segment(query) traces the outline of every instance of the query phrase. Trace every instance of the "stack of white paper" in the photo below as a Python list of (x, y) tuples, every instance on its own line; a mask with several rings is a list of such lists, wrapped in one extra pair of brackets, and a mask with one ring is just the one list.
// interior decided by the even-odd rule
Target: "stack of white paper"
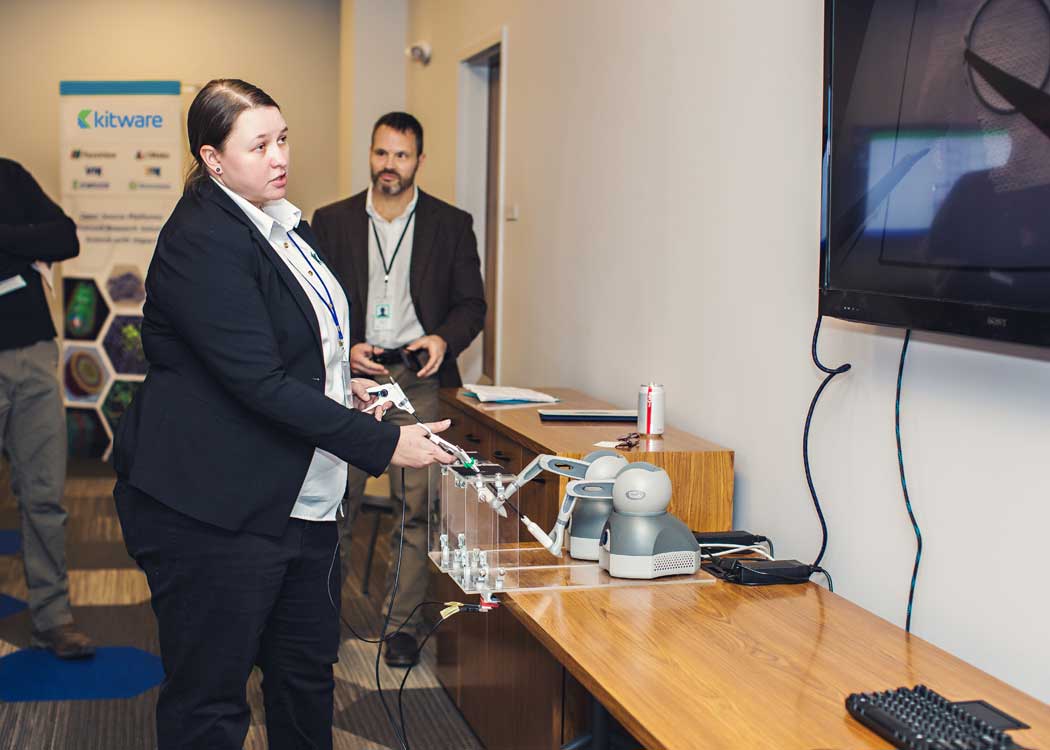
[(560, 400), (548, 394), (525, 388), (498, 386), (491, 386), (476, 384), (466, 384), (464, 388), (468, 395), (473, 395), (480, 401), (484, 403), (556, 403)]

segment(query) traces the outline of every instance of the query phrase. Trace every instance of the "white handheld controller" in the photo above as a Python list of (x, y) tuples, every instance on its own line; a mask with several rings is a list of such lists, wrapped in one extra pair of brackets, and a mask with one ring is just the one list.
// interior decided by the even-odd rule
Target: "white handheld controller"
[(415, 409), (399, 385), (395, 382), (391, 381), (390, 383), (378, 385), (367, 389), (367, 393), (376, 397), (376, 401), (363, 410), (365, 413), (370, 412), (382, 405), (387, 404), (391, 404), (395, 407), (411, 414), (415, 414)]
[(472, 457), (463, 449), (449, 442), (424, 426), (428, 433), (428, 439), (443, 450), (459, 460), (463, 466), (476, 472), (479, 472), (476, 466), (476, 460)]
[[(390, 404), (395, 407), (410, 414), (415, 414), (414, 408), (398, 383), (392, 380), (386, 384), (381, 384), (367, 389), (367, 393), (376, 397), (376, 401), (362, 411), (370, 412), (384, 404)], [(460, 461), (463, 466), (477, 472), (476, 460), (464, 450), (442, 438), (433, 432), (424, 424), (420, 422), (427, 434), (428, 439), (443, 450)]]

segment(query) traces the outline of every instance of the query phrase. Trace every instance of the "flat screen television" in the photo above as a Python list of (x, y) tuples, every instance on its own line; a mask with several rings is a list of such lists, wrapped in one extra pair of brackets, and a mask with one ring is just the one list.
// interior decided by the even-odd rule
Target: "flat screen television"
[(825, 79), (822, 226), (819, 306), (822, 314), (847, 320), (969, 335), (1050, 346), (1050, 20), (1049, 0), (825, 0)]

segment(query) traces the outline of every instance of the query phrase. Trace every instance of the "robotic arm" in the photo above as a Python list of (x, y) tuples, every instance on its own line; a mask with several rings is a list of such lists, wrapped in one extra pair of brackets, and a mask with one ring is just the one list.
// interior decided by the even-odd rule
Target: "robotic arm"
[(526, 517), (521, 515), (521, 520), (536, 540), (555, 556), (560, 555), (563, 545), (564, 533), (572, 516), (573, 511), (579, 498), (592, 499), (612, 499), (613, 480), (576, 480), (568, 483), (566, 494), (554, 526), (549, 534), (544, 533), (542, 529)]
[[(538, 476), (543, 470), (575, 480), (582, 480), (591, 464), (587, 461), (543, 454), (537, 457), (506, 485), (496, 485), (494, 494), (486, 488), (479, 487), (479, 499), (487, 502), (496, 512), (505, 517), (506, 512), (503, 506), (521, 487)], [(569, 521), (578, 495), (573, 495), (570, 489), (563, 501), (556, 524), (549, 534), (526, 516), (519, 512), (519, 516), (523, 524), (533, 537), (549, 552), (555, 556), (560, 556), (564, 535), (564, 530)], [(568, 483), (570, 488), (581, 483), (578, 481)], [(596, 483), (584, 483), (589, 487)]]
[[(505, 485), (498, 474), (493, 484), (494, 492), (485, 486), (485, 480), (479, 477), (474, 482), (479, 495), (479, 500), (488, 503), (502, 518), (507, 516), (504, 504), (524, 485), (538, 476), (544, 470), (574, 479), (582, 478), (590, 465), (585, 461), (542, 454), (539, 455)], [(518, 511), (512, 502), (511, 507)]]
[(505, 486), (499, 490), (499, 497), (503, 500), (508, 499), (520, 489), (523, 485), (537, 477), (543, 470), (572, 479), (583, 479), (590, 464), (584, 461), (543, 454), (539, 455)]

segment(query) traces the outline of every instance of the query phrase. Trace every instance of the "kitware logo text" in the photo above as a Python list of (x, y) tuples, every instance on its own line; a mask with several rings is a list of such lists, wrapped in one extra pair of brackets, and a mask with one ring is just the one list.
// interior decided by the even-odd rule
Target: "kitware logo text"
[(77, 115), (78, 126), (82, 129), (113, 129), (134, 128), (138, 129), (159, 128), (163, 127), (163, 116), (158, 114), (120, 114), (109, 111), (100, 111), (89, 109), (83, 109)]

